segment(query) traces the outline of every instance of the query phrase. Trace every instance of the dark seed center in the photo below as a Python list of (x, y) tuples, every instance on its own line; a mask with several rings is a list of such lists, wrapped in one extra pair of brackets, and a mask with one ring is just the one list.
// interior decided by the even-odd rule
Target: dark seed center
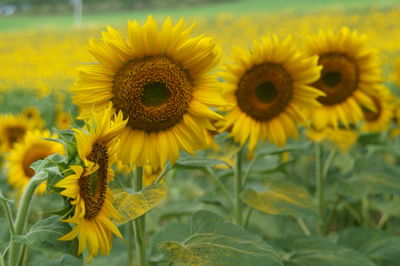
[(277, 97), (278, 92), (275, 86), (272, 82), (264, 82), (257, 86), (255, 90), (256, 96), (260, 101), (266, 103), (270, 102), (275, 99), (276, 95)]
[(142, 103), (147, 106), (157, 106), (167, 102), (170, 97), (171, 94), (165, 83), (157, 82), (151, 82), (153, 83), (146, 84), (143, 89), (143, 94), (141, 98)]
[(338, 72), (327, 72), (323, 77), (323, 82), (327, 85), (325, 86), (332, 87), (336, 87), (340, 83), (342, 78), (340, 73)]

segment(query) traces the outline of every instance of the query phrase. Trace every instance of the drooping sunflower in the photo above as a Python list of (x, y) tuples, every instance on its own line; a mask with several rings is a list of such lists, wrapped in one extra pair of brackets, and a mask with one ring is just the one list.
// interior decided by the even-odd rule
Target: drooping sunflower
[[(51, 138), (56, 139), (57, 135), (51, 133), (47, 130), (42, 131), (35, 129), (26, 133), (22, 140), (15, 144), (9, 155), (7, 156), (8, 166), (8, 182), (14, 187), (22, 192), (31, 179), (35, 174), (34, 170), (29, 166), (36, 161), (44, 159), (50, 155), (58, 153), (59, 154), (64, 155), (65, 151), (62, 144), (52, 141), (47, 140), (44, 138)], [(38, 187), (36, 191), (39, 194), (44, 194), (46, 190), (46, 183), (42, 182)]]
[(355, 144), (358, 138), (358, 133), (356, 130), (343, 128), (337, 128), (335, 129), (331, 127), (325, 127), (319, 130), (311, 128), (306, 131), (306, 134), (309, 139), (317, 143), (322, 142), (327, 142), (337, 148), (340, 152), (345, 153), (349, 151), (351, 147)]
[(316, 98), (325, 94), (309, 85), (319, 78), (320, 68), (317, 64), (317, 57), (306, 57), (301, 54), (292, 43), (292, 39), (288, 37), (282, 42), (275, 36), (272, 38), (264, 37), (261, 42), (253, 41), (253, 47), (248, 52), (236, 47), (234, 51), (234, 64), (226, 66), (226, 71), (220, 74), (225, 81), (223, 94), (226, 100), (231, 104), (225, 117), (223, 130), (229, 130), (235, 141), (243, 145), (249, 140), (248, 147), (250, 151), (254, 150), (259, 140), (267, 140), (280, 146), (284, 146), (288, 137), (297, 137), (298, 132), (296, 122), (300, 120), (304, 120), (303, 112), (318, 105)]
[(74, 172), (57, 183), (56, 186), (64, 189), (60, 194), (71, 199), (70, 203), (74, 206), (74, 211), (73, 216), (63, 221), (75, 224), (73, 230), (58, 240), (68, 241), (78, 237), (79, 241), (78, 254), (81, 254), (87, 245), (89, 255), (88, 260), (97, 255), (99, 251), (104, 255), (108, 255), (112, 245), (112, 238), (113, 234), (122, 237), (120, 232), (111, 219), (119, 219), (119, 214), (112, 204), (113, 200), (113, 194), (108, 185), (110, 181), (114, 179), (114, 173), (111, 167), (112, 163), (116, 161), (119, 148), (119, 140), (117, 137), (124, 128), (127, 122), (123, 117), (121, 112), (113, 116), (111, 106), (103, 113), (95, 113), (89, 121), (86, 127), (81, 130), (75, 129), (75, 136), (77, 147), (79, 157), (81, 161), (81, 165), (74, 165), (69, 168)]
[(120, 153), (123, 163), (142, 166), (148, 164), (154, 167), (162, 167), (168, 158), (172, 164), (178, 159), (180, 149), (194, 155), (194, 150), (206, 146), (206, 130), (216, 130), (210, 121), (222, 118), (208, 107), (218, 107), (224, 104), (216, 78), (208, 73), (220, 60), (220, 50), (212, 39), (201, 35), (194, 38), (189, 37), (194, 25), (185, 29), (183, 18), (174, 26), (168, 17), (160, 29), (150, 15), (142, 27), (135, 21), (128, 23), (128, 40), (124, 38), (110, 26), (102, 34), (102, 41), (90, 40), (89, 51), (99, 60), (99, 64), (81, 66), (80, 71), (80, 79), (73, 91), (73, 101), (80, 107), (81, 117), (89, 117), (92, 110), (99, 110), (111, 102), (115, 111), (122, 111), (125, 118), (129, 119), (127, 126), (120, 137), (123, 148)]
[(319, 130), (329, 125), (337, 129), (339, 125), (347, 126), (351, 124), (355, 124), (363, 119), (362, 106), (375, 112), (375, 107), (373, 101), (368, 95), (381, 81), (379, 62), (376, 51), (367, 47), (367, 39), (365, 35), (360, 35), (355, 31), (351, 31), (347, 28), (343, 28), (338, 35), (331, 31), (325, 32), (321, 31), (317, 36), (308, 38), (308, 49), (309, 55), (315, 55), (319, 56), (318, 64), (323, 66), (320, 79), (312, 85), (327, 94), (318, 98), (318, 100), (322, 105), (312, 112), (311, 116), (314, 127)]
[(10, 114), (2, 114), (0, 117), (0, 152), (7, 152), (11, 150), (16, 142), (20, 141), (29, 130), (33, 129), (35, 125), (32, 121), (28, 119), (23, 116), (18, 116)]
[(375, 133), (384, 131), (388, 129), (391, 123), (393, 115), (393, 110), (394, 108), (392, 96), (389, 90), (385, 87), (381, 87), (376, 93), (375, 95), (370, 95), (375, 105), (375, 112), (365, 108), (362, 108), (363, 113), (364, 117), (363, 125), (361, 126), (361, 130), (367, 132)]

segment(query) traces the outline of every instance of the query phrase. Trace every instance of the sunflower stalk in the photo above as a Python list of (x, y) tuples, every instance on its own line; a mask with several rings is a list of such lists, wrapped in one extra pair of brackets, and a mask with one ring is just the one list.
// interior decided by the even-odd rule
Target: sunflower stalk
[(325, 223), (325, 210), (324, 193), (325, 183), (323, 171), (322, 166), (322, 145), (319, 143), (315, 143), (315, 166), (316, 188), (316, 195), (318, 199), (318, 216), (319, 214), (318, 231), (321, 236), (325, 231), (324, 229)]
[[(32, 197), (37, 187), (40, 183), (46, 179), (46, 176), (41, 173), (36, 175), (32, 177), (23, 193), (21, 200), (20, 205), (18, 209), (17, 214), (15, 225), (15, 235), (21, 235), (25, 227), (28, 214)], [(21, 246), (12, 239), (11, 240), (10, 250), (9, 257), (9, 265), (17, 265), (18, 261), (23, 261), (23, 258), (20, 258), (20, 256), (24, 256), (25, 252), (21, 252)]]
[(237, 153), (236, 158), (236, 170), (234, 176), (234, 209), (235, 221), (237, 225), (242, 226), (243, 226), (243, 219), (242, 202), (240, 197), (243, 186), (242, 179), (242, 163), (243, 153), (241, 148)]
[[(134, 227), (135, 239), (136, 247), (137, 265), (140, 266), (146, 266), (147, 264), (146, 253), (146, 244), (145, 223), (145, 214), (135, 220), (134, 221)], [(142, 167), (136, 167), (135, 179), (134, 186), (135, 191), (139, 191), (142, 189), (143, 169)]]
[(0, 189), (0, 207), (8, 223), (9, 231), (10, 231), (10, 235), (13, 236), (15, 235), (15, 230), (14, 223), (10, 206), (8, 200), (4, 198), (2, 193)]

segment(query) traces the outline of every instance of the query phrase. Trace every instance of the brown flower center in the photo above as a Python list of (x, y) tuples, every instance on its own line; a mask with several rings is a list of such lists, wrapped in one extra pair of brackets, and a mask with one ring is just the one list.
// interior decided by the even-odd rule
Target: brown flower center
[(376, 108), (376, 112), (374, 112), (366, 108), (362, 107), (362, 112), (363, 110), (364, 117), (366, 120), (371, 122), (376, 120), (380, 117), (382, 109), (381, 103), (379, 101), (376, 97), (371, 97), (374, 103)]
[(87, 158), (89, 161), (93, 162), (98, 166), (98, 170), (93, 173), (84, 176), (85, 171), (79, 180), (80, 194), (83, 199), (85, 203), (85, 211), (86, 209), (85, 218), (87, 219), (91, 219), (97, 216), (100, 211), (101, 211), (105, 201), (106, 191), (108, 182), (107, 178), (108, 168), (108, 151), (106, 146), (96, 142), (93, 146), (92, 151)]
[(39, 160), (43, 160), (44, 159), (48, 156), (52, 154), (47, 145), (46, 146), (40, 145), (35, 145), (28, 151), (30, 152), (26, 152), (23, 158), (23, 169), (25, 176), (30, 178), (34, 176), (35, 172), (30, 166), (33, 163)]
[(14, 144), (23, 138), (26, 132), (26, 129), (23, 127), (14, 126), (12, 127), (5, 128), (5, 133), (8, 143), (9, 147), (13, 147)]
[(338, 53), (328, 53), (320, 56), (319, 60), (319, 64), (323, 66), (320, 79), (313, 84), (314, 87), (326, 93), (326, 96), (321, 96), (316, 99), (324, 105), (334, 105), (342, 102), (352, 95), (353, 92), (357, 89), (359, 81), (359, 75), (358, 68), (353, 59), (344, 54)]
[(263, 121), (270, 120), (282, 112), (287, 106), (293, 94), (292, 81), (291, 77), (282, 65), (274, 63), (266, 63), (264, 64), (256, 65), (244, 74), (240, 80), (238, 85), (238, 89), (236, 92), (236, 96), (239, 108), (244, 112), (256, 120)]
[(187, 112), (188, 106), (192, 96), (193, 82), (188, 72), (177, 62), (165, 56), (155, 56), (133, 60), (124, 65), (117, 73), (114, 78), (112, 91), (113, 95), (112, 102), (117, 111), (121, 110), (126, 118), (129, 118), (128, 125), (132, 128), (149, 132), (166, 130), (170, 128), (181, 121), (184, 114)]

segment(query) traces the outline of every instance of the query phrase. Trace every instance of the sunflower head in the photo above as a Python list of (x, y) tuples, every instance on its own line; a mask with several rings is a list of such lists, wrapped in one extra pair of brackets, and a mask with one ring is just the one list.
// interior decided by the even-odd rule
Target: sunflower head
[[(35, 174), (34, 170), (29, 166), (36, 161), (44, 159), (50, 155), (57, 153), (64, 156), (65, 151), (63, 145), (57, 142), (45, 140), (49, 138), (55, 139), (58, 137), (54, 134), (51, 134), (49, 130), (41, 131), (35, 129), (27, 132), (21, 141), (16, 144), (7, 157), (8, 165), (8, 182), (14, 187), (18, 189), (22, 192), (30, 180)], [(46, 185), (44, 181), (36, 190), (38, 194), (44, 194), (46, 190)]]
[(22, 111), (21, 114), (23, 116), (27, 119), (32, 121), (33, 122), (35, 127), (40, 129), (44, 128), (45, 124), (45, 123), (41, 115), (39, 110), (35, 107), (33, 106), (29, 106)]
[(326, 94), (317, 99), (322, 105), (311, 114), (314, 127), (319, 130), (327, 126), (338, 128), (339, 125), (348, 126), (356, 123), (363, 119), (362, 106), (375, 112), (375, 106), (373, 100), (367, 95), (374, 90), (381, 80), (379, 61), (376, 51), (367, 47), (367, 38), (363, 35), (359, 35), (356, 31), (352, 31), (347, 28), (343, 28), (340, 32), (336, 34), (330, 30), (326, 32), (322, 31), (316, 36), (309, 38), (308, 45), (308, 55), (315, 55), (319, 57), (318, 64), (322, 66), (321, 77), (312, 85)]
[(243, 145), (249, 140), (249, 151), (253, 150), (259, 140), (267, 140), (280, 146), (284, 146), (288, 137), (296, 137), (298, 133), (296, 123), (300, 120), (305, 121), (303, 113), (305, 109), (311, 109), (318, 105), (316, 98), (326, 94), (310, 86), (314, 82), (319, 78), (320, 68), (317, 64), (317, 57), (307, 57), (301, 54), (293, 44), (291, 37), (281, 41), (275, 36), (271, 38), (265, 36), (261, 42), (254, 41), (251, 49), (247, 51), (238, 48), (234, 49), (234, 64), (225, 66), (225, 72), (220, 74), (224, 80), (224, 97), (231, 105), (226, 115), (223, 130), (229, 130), (235, 141)]
[(367, 132), (375, 133), (387, 130), (391, 123), (393, 115), (394, 105), (393, 101), (393, 97), (390, 93), (389, 89), (385, 87), (381, 87), (374, 95), (370, 95), (374, 103), (375, 107), (375, 111), (372, 111), (366, 108), (362, 108), (363, 113), (364, 117), (363, 125), (361, 126), (361, 130)]
[(59, 239), (67, 241), (79, 236), (79, 245), (78, 254), (81, 254), (87, 245), (89, 253), (89, 261), (93, 256), (97, 256), (99, 249), (103, 255), (109, 254), (112, 244), (112, 234), (122, 237), (116, 226), (112, 223), (111, 219), (118, 219), (119, 215), (115, 208), (112, 206), (113, 194), (108, 185), (110, 181), (114, 178), (114, 173), (111, 167), (112, 163), (116, 161), (119, 148), (119, 141), (118, 136), (127, 124), (127, 120), (123, 120), (122, 113), (113, 114), (111, 105), (102, 112), (92, 114), (91, 118), (82, 129), (75, 129), (75, 136), (80, 165), (74, 165), (70, 167), (72, 174), (59, 181), (55, 186), (65, 189), (59, 193), (70, 200), (71, 205), (74, 209), (72, 217), (64, 221), (76, 225), (72, 231)]
[(64, 130), (68, 129), (71, 125), (73, 120), (70, 114), (66, 112), (62, 111), (58, 112), (57, 112), (55, 120), (56, 127), (62, 130)]
[(0, 117), (0, 151), (5, 152), (10, 151), (18, 141), (22, 140), (27, 132), (35, 127), (35, 122), (21, 115), (17, 116), (10, 114), (2, 114)]
[(210, 109), (224, 104), (215, 77), (207, 73), (217, 64), (220, 58), (220, 50), (211, 38), (201, 35), (193, 38), (189, 37), (194, 25), (185, 29), (183, 18), (174, 26), (168, 17), (159, 29), (154, 19), (150, 16), (142, 27), (136, 21), (128, 22), (128, 38), (123, 37), (110, 26), (102, 34), (102, 40), (90, 40), (89, 50), (99, 62), (99, 64), (81, 66), (80, 71), (80, 79), (73, 91), (73, 101), (80, 107), (81, 117), (89, 117), (92, 110), (102, 109), (110, 103), (115, 111), (122, 111), (125, 119), (129, 119), (127, 125), (120, 137), (122, 143), (121, 160), (126, 164), (150, 165), (160, 168), (168, 159), (173, 163), (178, 159), (180, 149), (193, 154), (195, 149), (206, 146), (206, 129), (214, 130), (211, 121), (222, 118)]

